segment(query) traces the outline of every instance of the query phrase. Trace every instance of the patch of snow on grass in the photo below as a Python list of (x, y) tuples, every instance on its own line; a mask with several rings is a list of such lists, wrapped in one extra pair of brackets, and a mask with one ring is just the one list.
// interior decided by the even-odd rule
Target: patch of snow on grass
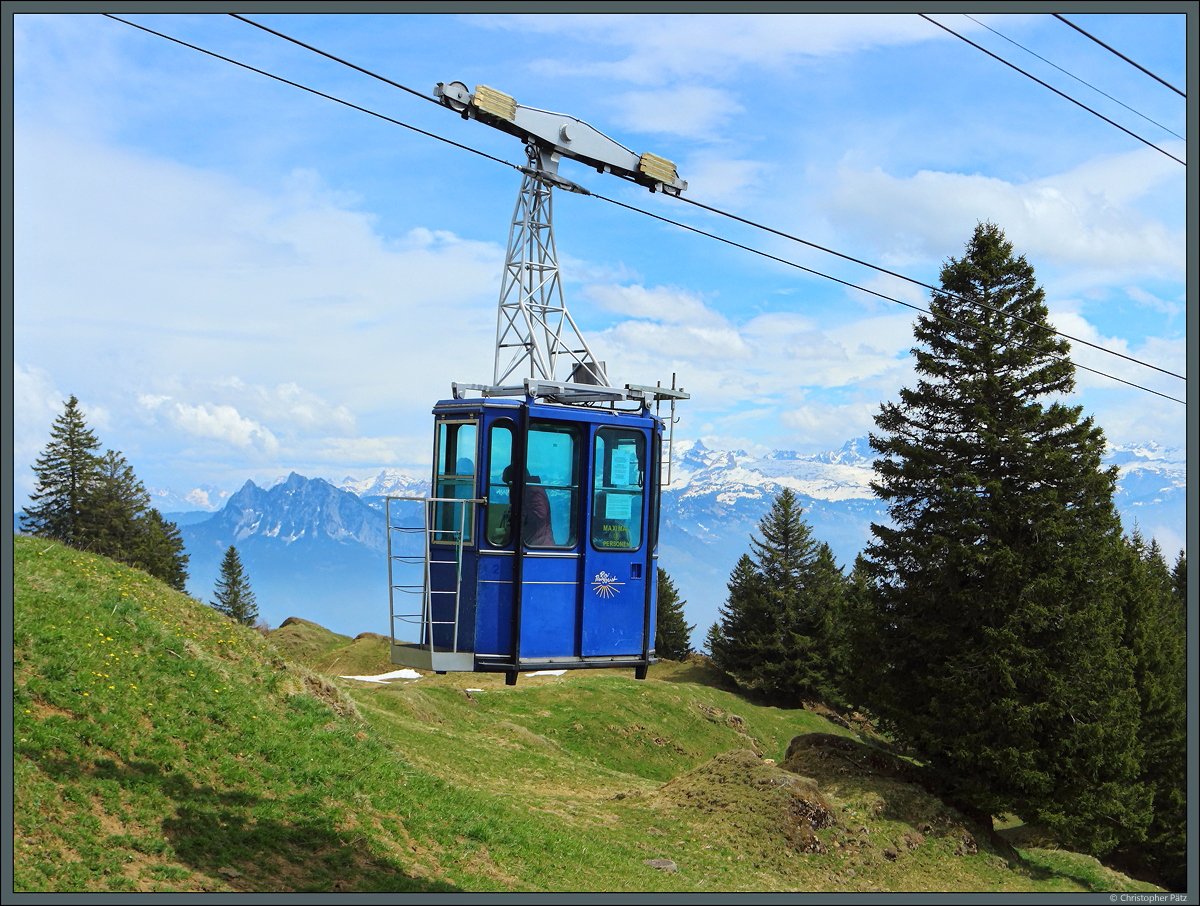
[(374, 676), (341, 676), (338, 678), (354, 679), (366, 682), (376, 682), (386, 684), (395, 679), (419, 679), (422, 675), (409, 667), (404, 669)]

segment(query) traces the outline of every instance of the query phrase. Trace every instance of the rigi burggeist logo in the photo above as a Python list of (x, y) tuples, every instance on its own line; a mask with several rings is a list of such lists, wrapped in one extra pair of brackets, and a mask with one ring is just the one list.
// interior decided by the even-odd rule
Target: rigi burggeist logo
[(610, 598), (619, 593), (619, 586), (625, 584), (620, 582), (613, 576), (602, 570), (593, 578), (592, 582), (594, 591), (602, 598)]

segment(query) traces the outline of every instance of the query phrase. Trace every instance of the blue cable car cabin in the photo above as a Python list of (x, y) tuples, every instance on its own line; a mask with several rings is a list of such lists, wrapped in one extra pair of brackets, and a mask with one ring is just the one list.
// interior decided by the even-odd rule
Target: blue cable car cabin
[[(522, 139), (528, 160), (510, 227), (500, 294), (492, 385), (453, 384), (454, 399), (436, 403), (433, 489), (429, 498), (388, 498), (387, 527), (393, 663), (438, 671), (504, 672), (510, 684), (520, 671), (535, 668), (632, 667), (641, 679), (654, 659), (657, 536), (663, 423), (649, 406), (669, 399), (673, 426), (675, 401), (689, 398), (682, 388), (628, 384), (614, 388), (565, 308), (553, 235), (551, 190), (587, 191), (558, 174), (560, 159), (572, 159), (656, 191), (677, 196), (687, 188), (671, 161), (649, 153), (639, 155), (575, 117), (518, 104), (513, 97), (479, 84), (474, 92), (458, 81), (438, 84), (434, 95), (448, 108)], [(558, 363), (572, 367), (567, 382), (556, 380)], [(636, 411), (617, 408), (621, 402), (638, 404)], [(482, 397), (468, 400), (461, 391), (479, 392)], [(398, 516), (406, 506), (417, 515)]]
[[(505, 672), (508, 684), (515, 683), (518, 671), (631, 666), (640, 680), (654, 661), (657, 540), (663, 422), (644, 405), (639, 413), (541, 402), (527, 399), (452, 399), (435, 405), (434, 483), (430, 499), (406, 501), (424, 505), (421, 526), (398, 524), (392, 509), (405, 501), (389, 500), (389, 569), (392, 586), (392, 662), (435, 671)], [(420, 602), (420, 615), (399, 613), (395, 601), (405, 586), (397, 584), (393, 560), (425, 567), (424, 581), (407, 587)], [(406, 550), (392, 536), (407, 531), (425, 539), (425, 553), (417, 553), (410, 536)], [(403, 630), (411, 641), (396, 641)]]

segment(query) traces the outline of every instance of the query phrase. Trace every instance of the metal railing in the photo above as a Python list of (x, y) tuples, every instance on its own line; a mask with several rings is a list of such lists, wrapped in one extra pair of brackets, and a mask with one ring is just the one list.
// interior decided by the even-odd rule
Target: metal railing
[[(458, 627), (462, 572), (462, 548), (469, 538), (474, 519), (474, 506), (485, 501), (472, 499), (397, 496), (385, 498), (391, 642), (397, 644), (397, 623), (417, 627), (416, 645), (435, 651), (435, 626), (452, 626), (450, 651), (459, 651)], [(438, 612), (452, 612), (453, 619), (434, 619), (434, 595), (450, 597), (449, 605), (442, 607), (444, 600), (438, 599)], [(433, 559), (432, 552), (435, 535), (440, 548), (453, 551), (453, 558)], [(454, 568), (453, 581), (441, 581), (446, 577), (438, 575), (437, 588), (432, 580), (434, 569)], [(418, 601), (397, 610), (397, 593)], [(450, 518), (437, 519), (438, 507), (446, 507), (454, 515)], [(401, 517), (396, 512), (406, 504), (418, 514)]]

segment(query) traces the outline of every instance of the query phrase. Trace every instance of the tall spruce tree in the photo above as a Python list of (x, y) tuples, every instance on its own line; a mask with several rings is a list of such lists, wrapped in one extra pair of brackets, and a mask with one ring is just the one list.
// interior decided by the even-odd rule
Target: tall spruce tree
[(227, 550), (221, 563), (219, 576), (214, 589), (214, 600), (211, 604), (215, 609), (234, 620), (247, 626), (254, 626), (258, 619), (258, 614), (255, 597), (238, 553), (232, 544)]
[(760, 538), (750, 538), (754, 556), (744, 553), (730, 577), (727, 602), (721, 609), (717, 633), (710, 632), (709, 646), (716, 666), (771, 697), (788, 699), (829, 697), (836, 672), (833, 661), (832, 626), (845, 600), (846, 582), (827, 544), (815, 540), (794, 494), (785, 487), (759, 523)]
[(1186, 889), (1187, 852), (1186, 839), (1187, 821), (1187, 689), (1186, 619), (1178, 604), (1173, 577), (1156, 542), (1146, 542), (1136, 530), (1123, 546), (1122, 568), (1125, 645), (1132, 654), (1135, 682), (1141, 708), (1141, 740), (1145, 748), (1139, 778), (1152, 800), (1152, 816), (1144, 842), (1137, 833), (1122, 841), (1118, 854), (1122, 864), (1155, 874), (1157, 881), (1172, 890)]
[(683, 609), (686, 602), (680, 599), (679, 593), (669, 575), (660, 567), (657, 572), (657, 596), (655, 650), (658, 656), (673, 660), (682, 660), (693, 651), (690, 642), (690, 633), (696, 626), (686, 624)]
[(768, 659), (781, 659), (781, 635), (773, 629), (778, 621), (772, 609), (762, 578), (750, 556), (744, 552), (736, 565), (727, 584), (728, 596), (725, 604), (719, 608), (719, 619), (710, 629), (706, 640), (714, 665), (726, 672), (750, 682), (761, 679), (759, 672)]
[(1072, 390), (1075, 366), (1065, 357), (1069, 347), (1048, 328), (1044, 296), (1031, 267), (994, 224), (979, 223), (961, 259), (951, 258), (941, 272), (941, 287), (915, 325), (917, 385), (900, 391), (900, 402), (883, 404), (871, 442), (877, 453), (875, 491), (888, 505), (892, 526), (876, 525), (862, 564), (872, 591), (878, 667), (870, 704), (885, 726), (924, 756), (958, 802), (984, 816), (1010, 812), (1051, 828), (1072, 845), (1100, 854), (1148, 824), (1148, 800), (1139, 782), (1139, 705), (1128, 653), (1122, 642), (1122, 614), (1115, 574), (1121, 528), (1112, 500), (1117, 470), (1100, 466), (1105, 438), (1080, 408), (1046, 400)]
[(76, 546), (83, 546), (89, 537), (88, 520), (89, 501), (97, 479), (98, 459), (95, 453), (101, 443), (87, 426), (76, 397), (72, 395), (66, 402), (63, 414), (52, 425), (50, 441), (33, 468), (37, 477), (36, 489), (31, 496), (31, 504), (23, 510), (22, 526), (25, 531)]

